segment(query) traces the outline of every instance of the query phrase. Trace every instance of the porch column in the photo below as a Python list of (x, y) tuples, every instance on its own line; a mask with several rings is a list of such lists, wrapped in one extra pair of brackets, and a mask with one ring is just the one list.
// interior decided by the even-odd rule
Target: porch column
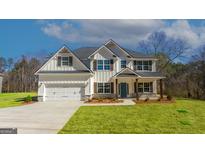
[(161, 78), (160, 80), (160, 97), (162, 100), (163, 96), (163, 82)]
[(138, 89), (138, 80), (137, 78), (135, 83), (136, 85), (135, 84), (136, 90), (136, 100), (139, 100)]
[(118, 98), (118, 79), (115, 79), (115, 83), (116, 93), (116, 98)]

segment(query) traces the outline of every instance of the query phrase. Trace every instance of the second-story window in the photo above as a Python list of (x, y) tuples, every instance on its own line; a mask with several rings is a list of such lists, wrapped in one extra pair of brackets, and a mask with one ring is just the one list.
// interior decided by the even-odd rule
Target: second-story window
[(97, 60), (97, 69), (99, 70), (103, 70), (103, 60)]
[(136, 68), (138, 70), (143, 70), (143, 61), (137, 61), (136, 64), (137, 65)]
[(126, 60), (121, 60), (121, 68), (126, 68)]
[(104, 60), (104, 70), (110, 70), (110, 60)]
[(136, 63), (134, 64), (136, 64), (135, 68), (137, 69), (135, 70), (143, 70), (148, 71), (152, 71), (152, 61), (146, 61), (148, 60), (144, 61), (136, 61)]
[(112, 70), (112, 66), (111, 68), (112, 63), (110, 62), (113, 60), (97, 60), (97, 70)]
[(62, 66), (68, 66), (69, 64), (69, 57), (62, 57)]

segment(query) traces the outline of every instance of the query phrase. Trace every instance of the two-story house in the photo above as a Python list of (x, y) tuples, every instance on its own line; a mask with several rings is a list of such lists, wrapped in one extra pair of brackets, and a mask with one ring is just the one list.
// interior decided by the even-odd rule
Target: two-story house
[(85, 98), (101, 97), (128, 98), (135, 97), (138, 99), (149, 97), (153, 98), (158, 96), (157, 93), (157, 80), (160, 80), (160, 95), (162, 98), (162, 80), (164, 77), (158, 72), (156, 72), (156, 65), (157, 59), (154, 57), (120, 47), (117, 43), (112, 40), (110, 40), (98, 48), (92, 47), (80, 48), (72, 52), (68, 47), (64, 46), (60, 49), (46, 62), (43, 65), (35, 74), (39, 76), (38, 87), (38, 101), (55, 100), (81, 100)]

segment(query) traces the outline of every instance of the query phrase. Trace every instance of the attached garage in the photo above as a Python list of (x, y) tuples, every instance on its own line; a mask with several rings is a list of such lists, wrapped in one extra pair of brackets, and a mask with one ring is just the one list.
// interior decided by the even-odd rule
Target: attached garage
[(45, 87), (45, 100), (47, 101), (64, 100), (81, 100), (85, 94), (85, 85), (81, 84), (46, 84)]

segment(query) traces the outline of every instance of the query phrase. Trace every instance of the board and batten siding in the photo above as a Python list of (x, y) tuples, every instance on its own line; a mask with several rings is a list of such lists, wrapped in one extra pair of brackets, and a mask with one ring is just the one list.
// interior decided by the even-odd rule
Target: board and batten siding
[[(83, 66), (83, 65), (77, 58), (73, 57), (71, 53), (59, 53), (59, 54), (52, 58), (42, 69), (42, 71), (68, 71), (83, 70), (87, 70), (85, 66)], [(73, 66), (57, 66), (58, 55), (59, 56), (68, 56), (66, 57), (72, 56), (73, 58)]]
[[(97, 82), (110, 82), (112, 76), (114, 76), (117, 72), (117, 58), (113, 57), (113, 55), (109, 50), (104, 47), (105, 48), (100, 49), (100, 51), (93, 56), (94, 60), (108, 60), (113, 59), (113, 71), (109, 70), (96, 70), (94, 73), (94, 81)], [(93, 67), (93, 59), (91, 62), (91, 66)]]

